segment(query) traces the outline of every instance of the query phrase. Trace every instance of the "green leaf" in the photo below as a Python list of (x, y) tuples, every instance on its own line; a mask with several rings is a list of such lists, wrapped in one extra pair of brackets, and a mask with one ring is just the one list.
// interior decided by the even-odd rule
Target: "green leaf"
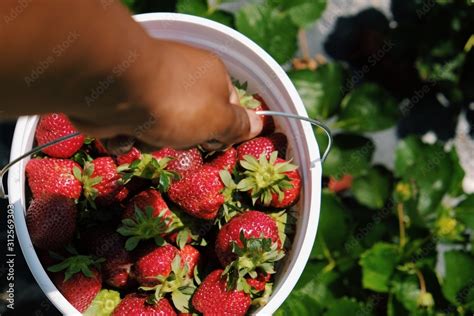
[(450, 152), (450, 155), (453, 171), (451, 178), (451, 182), (449, 187), (448, 192), (451, 196), (456, 197), (461, 195), (464, 193), (463, 188), (463, 181), (465, 174), (463, 167), (460, 164), (459, 158), (455, 147), (453, 145), (453, 147)]
[(466, 297), (470, 289), (474, 288), (474, 257), (464, 252), (458, 251), (449, 251), (444, 254), (445, 264), (445, 276), (442, 285), (442, 291), (445, 297), (453, 304), (461, 304), (465, 303)]
[(363, 308), (363, 305), (358, 302), (354, 299), (347, 298), (343, 298), (334, 302), (323, 316), (331, 316), (354, 315), (361, 315), (361, 314), (369, 316), (371, 313), (367, 313), (367, 310)]
[(233, 23), (233, 19), (232, 15), (225, 12), (209, 8), (206, 0), (178, 0), (177, 5), (177, 12), (187, 14), (194, 15), (210, 19), (228, 26), (232, 27)]
[(457, 218), (462, 222), (468, 227), (473, 230), (474, 230), (474, 195), (469, 195), (466, 199), (461, 202), (455, 209), (456, 218)]
[(289, 15), (283, 13), (272, 7), (254, 4), (243, 6), (236, 14), (236, 29), (246, 35), (269, 53), (278, 62), (282, 64), (288, 61), (293, 57), (297, 50), (297, 39), (298, 27), (292, 21)]
[(377, 243), (370, 249), (363, 253), (359, 262), (362, 268), (362, 279), (363, 287), (378, 292), (388, 292), (389, 288), (389, 280), (399, 260), (399, 252), (398, 247), (392, 244), (384, 243)]
[(339, 134), (334, 136), (333, 148), (324, 164), (323, 173), (326, 176), (331, 176), (339, 178), (345, 174), (350, 174), (354, 176), (364, 174), (370, 167), (372, 158), (375, 148), (375, 146), (371, 140), (360, 135), (348, 134)]
[(418, 193), (417, 209), (420, 215), (426, 222), (431, 223), (436, 219), (436, 210), (446, 192), (450, 185), (453, 174), (453, 166), (450, 154), (445, 152), (442, 144), (425, 144), (417, 137), (412, 136), (404, 139), (397, 145), (395, 160), (395, 175), (402, 178), (408, 182), (415, 182)]
[(386, 91), (382, 88), (375, 84), (369, 83), (365, 83), (358, 87), (343, 99), (341, 106), (341, 110), (338, 116), (337, 127), (347, 131), (356, 132), (370, 132), (387, 129), (395, 125), (398, 118), (398, 109), (396, 100)]
[(276, 316), (306, 316), (321, 315), (322, 309), (317, 303), (314, 299), (307, 295), (295, 295), (293, 294), (288, 297), (280, 307), (274, 314)]
[(320, 66), (316, 71), (306, 70), (302, 70), (292, 71), (287, 74), (293, 82), (303, 100), (309, 116), (316, 119), (326, 119), (335, 114), (338, 109), (344, 94), (340, 87), (343, 85), (344, 77), (344, 70), (341, 64), (337, 63), (331, 63)]
[(293, 22), (300, 27), (304, 27), (316, 21), (321, 16), (324, 11), (326, 7), (326, 0), (282, 0), (282, 10), (288, 12)]
[(320, 219), (319, 220), (316, 242), (311, 255), (313, 257), (319, 256), (322, 252), (320, 241), (324, 241), (324, 245), (330, 250), (338, 250), (342, 248), (347, 238), (349, 227), (349, 219), (348, 212), (340, 201), (337, 196), (324, 190), (322, 195)]
[(373, 209), (379, 209), (383, 207), (391, 192), (391, 176), (389, 171), (383, 167), (377, 166), (368, 170), (366, 174), (354, 178), (351, 189), (357, 201), (363, 205)]
[(414, 275), (410, 275), (399, 273), (397, 273), (393, 278), (391, 282), (391, 291), (395, 296), (400, 303), (409, 311), (413, 311), (417, 309), (417, 301), (420, 294), (420, 290), (417, 277)]
[[(290, 304), (287, 304), (288, 300), (296, 302), (303, 301), (305, 297), (309, 297), (314, 301), (310, 307), (320, 309), (332, 303), (335, 299), (334, 294), (330, 286), (337, 285), (339, 275), (337, 272), (325, 270), (325, 263), (321, 262), (315, 262), (309, 261), (291, 294), (288, 299), (283, 305), (281, 309), (286, 311)], [(308, 315), (321, 314), (323, 313), (316, 313), (313, 309), (313, 314)], [(294, 313), (289, 315), (295, 315)]]

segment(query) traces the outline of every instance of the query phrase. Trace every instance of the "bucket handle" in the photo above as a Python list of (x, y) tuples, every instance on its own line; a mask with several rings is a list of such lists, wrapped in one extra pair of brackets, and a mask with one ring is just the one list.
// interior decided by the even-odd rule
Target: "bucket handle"
[(311, 162), (311, 168), (315, 167), (317, 162), (324, 162), (329, 154), (332, 148), (333, 140), (332, 134), (328, 126), (321, 122), (320, 121), (303, 116), (300, 116), (295, 114), (282, 112), (272, 111), (256, 111), (256, 114), (260, 115), (273, 116), (277, 116), (305, 121), (311, 123), (311, 124), (320, 128), (325, 132), (328, 138), (328, 144), (321, 158), (316, 159)]
[[(319, 158), (311, 162), (311, 169), (319, 162), (324, 162), (326, 159), (332, 147), (332, 135), (330, 130), (324, 123), (310, 118), (289, 113), (280, 112), (272, 111), (258, 111), (255, 113), (259, 115), (272, 116), (277, 116), (305, 121), (306, 121), (324, 130), (324, 131), (328, 137), (328, 145), (326, 149), (321, 158)], [(9, 169), (11, 167), (23, 159), (39, 152), (45, 148), (59, 143), (80, 135), (79, 131), (71, 134), (61, 137), (55, 140), (45, 144), (36, 147), (27, 152), (13, 160), (1, 169), (0, 170), (0, 199), (7, 199), (8, 197), (5, 191), (3, 183), (3, 177)]]
[(77, 136), (80, 135), (80, 132), (76, 132), (71, 134), (61, 137), (50, 142), (36, 147), (18, 157), (10, 162), (1, 169), (0, 170), (0, 199), (7, 199), (8, 197), (4, 189), (3, 181), (3, 177), (10, 168), (17, 163), (23, 159), (37, 153), (46, 148), (64, 141)]

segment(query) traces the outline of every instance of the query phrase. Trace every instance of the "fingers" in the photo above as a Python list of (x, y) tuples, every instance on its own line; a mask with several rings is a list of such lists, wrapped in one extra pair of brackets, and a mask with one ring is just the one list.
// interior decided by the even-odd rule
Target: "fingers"
[(127, 153), (133, 146), (135, 142), (135, 139), (130, 136), (120, 135), (115, 137), (107, 139), (102, 139), (101, 141), (105, 147), (108, 152), (113, 155), (119, 155)]
[(227, 75), (227, 80), (229, 92), (230, 97), (229, 97), (231, 105), (232, 104), (240, 105), (240, 102), (238, 94), (233, 84), (229, 75)]
[(248, 110), (239, 105), (229, 104), (225, 108), (222, 119), (223, 125), (219, 134), (211, 140), (218, 140), (224, 145), (231, 145), (237, 143), (256, 137), (261, 131), (263, 127), (261, 119), (256, 115), (254, 111)]

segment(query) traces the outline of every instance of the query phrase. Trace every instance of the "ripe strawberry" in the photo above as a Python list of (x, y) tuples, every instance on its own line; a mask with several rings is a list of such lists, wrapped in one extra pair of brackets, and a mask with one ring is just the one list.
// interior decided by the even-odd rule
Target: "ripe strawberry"
[(125, 164), (130, 164), (134, 161), (141, 158), (141, 153), (136, 147), (132, 147), (127, 153), (117, 156), (116, 159), (117, 163), (119, 166)]
[[(248, 109), (255, 111), (270, 110), (261, 96), (257, 94), (253, 95), (248, 94), (246, 90), (246, 86), (240, 88), (236, 86), (236, 90), (238, 94), (240, 103), (243, 106)], [(275, 126), (274, 119), (270, 116), (266, 116), (262, 115), (261, 118), (263, 124), (263, 128), (261, 134), (262, 135), (266, 135), (274, 132)]]
[(259, 238), (270, 239), (272, 243), (276, 244), (278, 249), (281, 249), (281, 242), (279, 236), (277, 224), (273, 218), (263, 212), (257, 211), (249, 211), (235, 217), (228, 223), (224, 225), (217, 235), (216, 242), (216, 253), (221, 264), (225, 267), (234, 260), (238, 256), (231, 250), (234, 243), (239, 247), (244, 247), (241, 234), (243, 234), (244, 239)]
[(160, 247), (153, 247), (145, 251), (144, 255), (141, 255), (132, 268), (135, 276), (141, 286), (154, 286), (164, 281), (168, 277), (172, 270), (172, 264), (173, 260), (178, 253), (178, 251), (173, 245), (165, 245)]
[(246, 177), (237, 184), (237, 189), (241, 191), (247, 192), (251, 195), (253, 203), (257, 202), (265, 206), (271, 206), (277, 208), (286, 208), (296, 203), (299, 197), (301, 189), (301, 179), (296, 166), (287, 161), (277, 157), (277, 152), (273, 152), (270, 158), (266, 159), (263, 155), (258, 160), (251, 156), (246, 156), (240, 163), (245, 170), (243, 174)]
[(237, 163), (237, 151), (235, 148), (231, 147), (229, 149), (216, 155), (208, 164), (209, 165), (216, 167), (220, 170), (226, 170), (232, 173), (232, 172), (235, 167)]
[(206, 277), (195, 292), (192, 299), (192, 304), (196, 310), (205, 315), (245, 315), (251, 303), (250, 295), (242, 291), (232, 290), (227, 291), (227, 285), (225, 277), (222, 276), (223, 270), (215, 270)]
[(95, 297), (101, 289), (102, 285), (101, 275), (98, 270), (92, 269), (92, 277), (87, 276), (82, 273), (77, 273), (68, 280), (62, 274), (54, 276), (54, 283), (58, 289), (63, 295), (78, 311), (83, 312), (87, 309)]
[(190, 245), (186, 245), (184, 248), (179, 251), (179, 255), (181, 256), (181, 266), (187, 265), (188, 273), (188, 274), (191, 278), (194, 274), (194, 270), (198, 263), (200, 258), (200, 254), (198, 250)]
[(156, 158), (161, 158), (168, 157), (173, 158), (168, 164), (166, 169), (169, 170), (178, 172), (182, 177), (189, 171), (195, 170), (201, 167), (203, 163), (202, 156), (198, 149), (194, 148), (187, 150), (177, 150), (167, 147), (157, 151), (151, 153)]
[[(103, 260), (94, 260), (89, 256), (77, 255), (68, 258), (58, 264), (47, 268), (51, 272), (56, 272), (53, 276), (53, 282), (66, 299), (78, 310), (82, 313), (87, 309), (98, 293), (101, 289), (102, 285), (102, 277), (98, 269), (92, 266), (96, 266)], [(78, 254), (75, 250), (69, 248), (73, 253)], [(63, 270), (66, 270), (64, 272), (58, 273)]]
[(74, 199), (79, 199), (82, 190), (82, 186), (79, 180), (82, 169), (78, 164), (70, 160), (47, 158), (42, 159), (34, 158), (27, 163), (26, 170), (26, 174), (28, 178), (28, 183), (34, 198), (44, 195), (59, 195)]
[[(66, 136), (78, 132), (69, 120), (66, 115), (59, 113), (52, 113), (41, 116), (40, 120), (37, 127), (35, 137), (38, 145), (43, 145), (64, 136)], [(82, 146), (85, 139), (83, 135), (79, 135), (70, 139), (49, 147), (43, 149), (42, 151), (49, 156), (56, 158), (68, 158), (74, 155)]]
[(94, 139), (93, 144), (92, 142), (92, 147), (95, 152), (95, 154), (97, 154), (101, 156), (104, 155), (109, 155), (107, 150), (103, 143), (98, 139)]
[(130, 276), (130, 272), (133, 262), (131, 254), (125, 250), (125, 239), (110, 227), (93, 227), (82, 233), (81, 238), (82, 243), (89, 253), (97, 257), (106, 259), (102, 266), (105, 282), (112, 287), (121, 288), (125, 288), (131, 285), (132, 281)]
[(265, 290), (265, 285), (270, 281), (271, 275), (269, 274), (261, 273), (259, 274), (258, 274), (257, 278), (249, 278), (251, 277), (246, 278), (246, 281), (251, 288), (256, 292), (260, 292)]
[(62, 248), (72, 240), (76, 226), (76, 220), (77, 210), (74, 202), (72, 199), (56, 195), (44, 195), (33, 200), (28, 209), (26, 217), (26, 221), (29, 233), (33, 244), (41, 249), (50, 250)]
[(224, 197), (221, 193), (224, 188), (224, 186), (220, 178), (219, 169), (212, 166), (206, 165), (198, 169), (188, 173), (180, 180), (172, 184), (168, 192), (170, 199), (184, 209), (188, 213), (196, 217), (209, 220), (215, 218), (219, 209), (225, 201)]
[(267, 159), (269, 159), (272, 152), (278, 151), (278, 157), (284, 158), (286, 153), (287, 144), (287, 140), (285, 135), (281, 133), (275, 133), (268, 136), (264, 136), (258, 137), (240, 144), (237, 148), (237, 158), (239, 161), (244, 159), (246, 155), (250, 155), (258, 159), (263, 153)]
[(128, 203), (122, 217), (122, 225), (118, 230), (119, 233), (129, 238), (124, 247), (129, 251), (134, 249), (140, 240), (155, 239), (156, 243), (161, 243), (164, 237), (176, 228), (178, 223), (159, 192), (154, 189), (148, 189), (133, 197)]
[(348, 174), (344, 174), (340, 179), (333, 178), (335, 177), (330, 177), (328, 185), (328, 187), (331, 192), (335, 192), (335, 193), (343, 191), (348, 189), (351, 188), (353, 179), (352, 175)]
[(167, 316), (173, 316), (177, 315), (175, 311), (169, 302), (167, 298), (161, 298), (158, 302), (151, 304), (149, 303), (148, 296), (141, 294), (132, 293), (125, 296), (120, 303), (116, 308), (112, 314), (112, 316), (126, 316), (135, 315), (150, 316), (154, 315)]
[(121, 176), (117, 171), (117, 167), (111, 157), (101, 157), (95, 159), (91, 162), (85, 163), (82, 179), (84, 191), (84, 194), (88, 200), (93, 201), (100, 206), (108, 206), (122, 201), (127, 197), (128, 193), (127, 189), (124, 186)]
[(134, 218), (135, 214), (135, 209), (138, 208), (144, 211), (146, 207), (152, 207), (153, 211), (153, 216), (156, 217), (164, 211), (165, 217), (172, 217), (172, 214), (163, 198), (159, 191), (152, 189), (148, 189), (141, 192), (132, 198), (127, 204), (125, 210), (123, 214), (123, 218)]

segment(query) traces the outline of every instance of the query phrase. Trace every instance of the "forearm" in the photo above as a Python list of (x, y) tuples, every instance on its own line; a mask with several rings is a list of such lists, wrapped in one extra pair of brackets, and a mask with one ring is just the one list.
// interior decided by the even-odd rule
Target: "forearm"
[[(147, 52), (150, 39), (141, 28), (130, 16), (128, 11), (117, 1), (82, 0), (78, 1), (50, 0), (32, 0), (21, 7), (19, 0), (1, 0), (0, 5), (0, 15), (4, 17), (0, 31), (0, 42), (3, 43), (0, 61), (0, 83), (2, 99), (0, 106), (0, 116), (8, 118), (24, 114), (32, 114), (50, 112), (64, 112), (80, 119), (86, 115), (84, 107), (93, 109), (95, 115), (101, 115), (100, 111), (108, 111), (106, 104), (114, 105), (127, 101), (131, 81), (142, 80), (145, 72), (139, 70)], [(98, 103), (103, 109), (97, 108)]]

